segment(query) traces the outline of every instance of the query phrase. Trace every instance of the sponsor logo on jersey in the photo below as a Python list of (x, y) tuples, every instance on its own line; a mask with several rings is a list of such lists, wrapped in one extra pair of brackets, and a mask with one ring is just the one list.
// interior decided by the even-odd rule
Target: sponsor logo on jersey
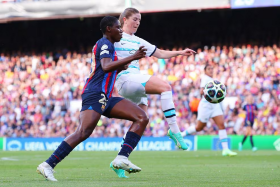
[(109, 53), (108, 49), (107, 51), (108, 47), (105, 43), (101, 48), (102, 51), (101, 51), (100, 55), (106, 54), (110, 54)]
[(133, 54), (137, 51), (133, 49), (134, 50), (132, 50), (128, 53)]
[(101, 50), (105, 50), (109, 48), (108, 47), (105, 43), (101, 48)]
[(100, 56), (106, 53), (107, 54), (109, 54), (109, 51), (105, 50), (103, 50), (102, 52), (101, 50)]

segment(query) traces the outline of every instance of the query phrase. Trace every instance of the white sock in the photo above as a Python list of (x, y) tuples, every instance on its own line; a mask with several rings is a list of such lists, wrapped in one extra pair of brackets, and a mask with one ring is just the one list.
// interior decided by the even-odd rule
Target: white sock
[(228, 149), (228, 146), (227, 133), (225, 129), (221, 130), (219, 130), (219, 136), (222, 146), (223, 150)]
[(191, 126), (186, 130), (187, 132), (187, 134), (191, 134), (196, 133), (196, 127), (193, 125)]
[(169, 126), (171, 131), (176, 134), (180, 132), (179, 128), (177, 124), (176, 115), (175, 107), (173, 101), (172, 95), (172, 91), (167, 91), (162, 93), (161, 94), (161, 104), (162, 110), (166, 119), (167, 122)]

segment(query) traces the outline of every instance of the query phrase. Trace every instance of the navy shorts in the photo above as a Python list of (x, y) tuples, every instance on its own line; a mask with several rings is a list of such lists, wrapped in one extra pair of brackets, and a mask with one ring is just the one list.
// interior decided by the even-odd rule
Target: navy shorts
[(254, 121), (246, 120), (245, 121), (245, 125), (244, 126), (246, 127), (251, 126), (249, 127), (253, 127), (254, 123)]
[(122, 100), (124, 99), (120, 97), (112, 97), (108, 99), (106, 96), (106, 94), (102, 93), (96, 94), (98, 93), (85, 93), (83, 94), (82, 95), (82, 107), (81, 112), (87, 110), (93, 110), (104, 116), (110, 118), (110, 113), (112, 109), (116, 104)]

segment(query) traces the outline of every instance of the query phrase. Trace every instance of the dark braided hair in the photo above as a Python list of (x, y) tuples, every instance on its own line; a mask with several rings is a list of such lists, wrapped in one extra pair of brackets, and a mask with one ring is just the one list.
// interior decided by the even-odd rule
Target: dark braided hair
[(118, 20), (116, 17), (112, 16), (106, 16), (103, 18), (102, 19), (100, 23), (100, 29), (104, 35), (106, 32), (107, 25), (108, 26), (112, 27)]

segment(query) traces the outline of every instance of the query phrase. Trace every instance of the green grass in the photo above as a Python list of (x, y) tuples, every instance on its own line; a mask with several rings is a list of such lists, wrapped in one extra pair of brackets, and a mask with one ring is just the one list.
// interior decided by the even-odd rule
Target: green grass
[[(66, 187), (107, 186), (105, 187), (116, 186), (192, 186), (198, 187), (202, 186), (209, 187), (226, 186), (224, 187), (234, 186), (239, 187), (250, 186), (254, 187), (259, 186), (280, 186), (280, 152), (274, 151), (259, 151), (255, 152), (247, 151), (239, 152), (239, 155), (235, 157), (222, 157), (221, 152), (207, 151), (186, 152), (184, 151), (162, 152), (141, 152), (137, 151), (132, 154), (130, 158), (131, 161), (142, 168), (142, 172), (135, 174), (130, 174), (128, 179), (120, 179), (109, 169), (109, 165), (112, 160), (116, 156), (117, 152), (74, 152), (55, 168), (56, 171), (55, 176), (58, 180), (56, 183), (47, 181), (40, 175), (35, 172), (37, 165), (48, 158), (51, 152), (2, 152), (0, 154), (0, 186), (8, 186), (19, 187), (23, 186), (30, 187), (53, 186)], [(3, 157), (7, 159), (16, 159), (14, 160), (3, 160)]]

